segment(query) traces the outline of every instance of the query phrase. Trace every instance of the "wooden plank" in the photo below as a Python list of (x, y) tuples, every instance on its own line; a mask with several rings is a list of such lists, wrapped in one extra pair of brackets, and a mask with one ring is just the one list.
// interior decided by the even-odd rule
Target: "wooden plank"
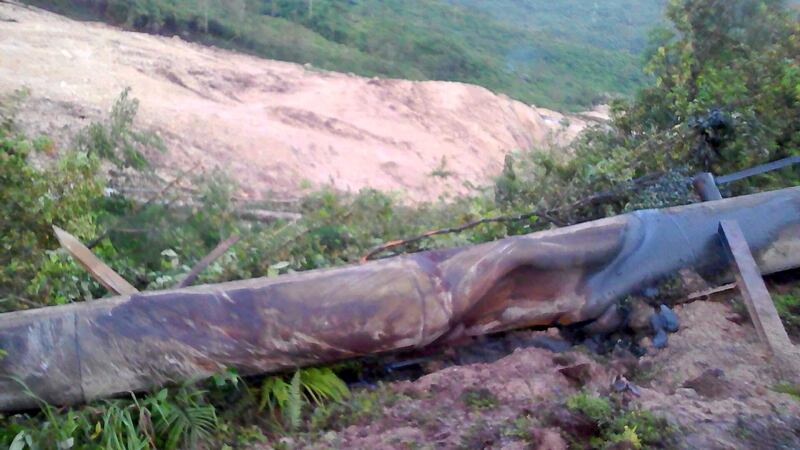
[(76, 238), (67, 232), (57, 226), (53, 226), (54, 232), (62, 247), (102, 285), (114, 293), (121, 295), (128, 295), (140, 292), (113, 270), (104, 263)]
[(232, 235), (232, 236), (218, 244), (213, 250), (194, 266), (186, 277), (180, 281), (176, 287), (180, 288), (188, 286), (194, 281), (205, 268), (227, 251), (232, 246), (242, 238), (237, 235)]
[(741, 292), (753, 323), (760, 338), (774, 355), (786, 355), (793, 351), (793, 346), (782, 323), (743, 233), (738, 223), (734, 220), (722, 220), (720, 224), (719, 231), (724, 245), (731, 260), (737, 283)]
[(716, 287), (710, 288), (702, 291), (694, 292), (688, 295), (687, 299), (691, 301), (700, 300), (705, 300), (709, 299), (712, 295), (723, 292), (735, 289), (737, 287), (736, 283), (731, 283)]
[(716, 183), (717, 185), (729, 183), (734, 181), (780, 169), (787, 166), (800, 163), (800, 156), (792, 156), (783, 159), (745, 169), (741, 171), (721, 176), (716, 179)]

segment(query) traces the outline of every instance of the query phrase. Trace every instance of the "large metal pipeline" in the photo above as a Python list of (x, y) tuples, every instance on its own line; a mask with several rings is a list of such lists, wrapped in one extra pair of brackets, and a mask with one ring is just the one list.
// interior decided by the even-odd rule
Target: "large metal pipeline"
[(20, 381), (39, 397), (54, 404), (67, 405), (187, 379), (208, 376), (225, 368), (235, 368), (242, 374), (256, 374), (384, 352), (417, 348), (461, 338), (522, 327), (573, 324), (598, 319), (621, 299), (687, 268), (724, 280), (730, 278), (717, 231), (720, 219), (738, 220), (764, 274), (800, 266), (800, 187), (661, 210), (645, 210), (559, 229), (518, 236), (476, 246), (424, 252), (335, 269), (180, 289), (145, 293), (0, 315), (0, 347), (8, 353), (0, 362), (0, 410), (16, 410), (36, 406)]

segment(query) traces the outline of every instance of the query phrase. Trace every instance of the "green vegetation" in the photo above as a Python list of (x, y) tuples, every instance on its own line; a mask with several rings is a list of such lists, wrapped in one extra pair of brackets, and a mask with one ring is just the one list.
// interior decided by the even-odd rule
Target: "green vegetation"
[(782, 320), (785, 327), (790, 335), (796, 335), (800, 334), (800, 296), (798, 292), (794, 291), (783, 294), (773, 294), (772, 298), (778, 313)]
[(659, 447), (667, 446), (667, 440), (672, 431), (665, 420), (657, 418), (647, 411), (631, 410), (614, 403), (611, 399), (597, 396), (584, 392), (569, 397), (566, 401), (566, 407), (571, 411), (582, 414), (596, 425), (598, 431), (596, 435), (590, 437), (589, 442), (590, 447), (600, 449), (605, 448), (610, 444), (626, 441), (635, 449), (654, 446)]
[(798, 401), (800, 401), (800, 384), (783, 382), (785, 383), (780, 383), (774, 386), (773, 390), (777, 392), (787, 394), (791, 396)]
[(471, 388), (466, 390), (461, 394), (461, 399), (466, 406), (473, 409), (481, 409), (494, 408), (498, 406), (499, 402), (495, 395), (489, 390), (485, 388)]
[(286, 421), (291, 429), (297, 429), (300, 425), (303, 404), (312, 403), (318, 406), (323, 406), (326, 401), (340, 402), (349, 395), (349, 390), (342, 380), (337, 377), (335, 373), (328, 368), (309, 368), (296, 372), (288, 381), (286, 377), (277, 376), (269, 377), (264, 380), (261, 387), (261, 396), (259, 406), (261, 410), (268, 406), (271, 411), (279, 410), (283, 412)]
[(645, 80), (640, 69), (641, 53), (644, 49), (648, 29), (658, 22), (665, 0), (606, 0), (601, 4), (581, 1), (551, 2), (540, 0), (360, 0), (356, 1), (322, 0), (30, 0), (34, 4), (78, 17), (103, 20), (142, 31), (165, 34), (180, 34), (192, 40), (246, 51), (269, 58), (310, 64), (321, 69), (417, 80), (426, 79), (460, 81), (478, 84), (529, 103), (560, 109), (584, 109), (612, 94), (631, 95)]
[(109, 448), (132, 449), (159, 448), (167, 449), (188, 448), (197, 448), (200, 443), (208, 441), (218, 430), (218, 420), (214, 407), (206, 402), (203, 391), (188, 386), (172, 389), (163, 389), (155, 393), (138, 398), (134, 396), (128, 400), (111, 400), (88, 406), (78, 411), (71, 410), (59, 411), (43, 402), (41, 414), (35, 416), (21, 415), (0, 418), (3, 425), (0, 429), (0, 443), (11, 449), (68, 448), (80, 448), (105, 449)]
[[(354, 263), (376, 244), (494, 215), (508, 218), (413, 242), (391, 251), (402, 252), (480, 242), (601, 217), (636, 208), (663, 206), (694, 201), (685, 176), (703, 169), (723, 173), (798, 153), (800, 105), (800, 31), (796, 15), (777, 0), (672, 0), (666, 11), (674, 27), (653, 41), (647, 68), (654, 81), (629, 101), (615, 100), (609, 127), (587, 131), (575, 144), (567, 160), (533, 150), (509, 155), (503, 173), (491, 189), (442, 203), (407, 206), (388, 195), (368, 189), (351, 196), (325, 189), (305, 197), (296, 208), (304, 217), (295, 223), (253, 224), (236, 219), (235, 184), (219, 174), (193, 180), (195, 206), (187, 211), (158, 201), (144, 206), (137, 199), (110, 191), (103, 164), (117, 164), (147, 180), (157, 180), (143, 157), (161, 146), (152, 134), (130, 129), (136, 102), (123, 94), (107, 119), (81, 132), (72, 149), (56, 157), (48, 137), (26, 137), (14, 125), (14, 109), (26, 97), (24, 92), (0, 100), (0, 217), (13, 219), (0, 221), (0, 311), (84, 301), (107, 293), (57, 247), (50, 226), (58, 225), (87, 243), (101, 236), (93, 250), (140, 290), (169, 287), (220, 241), (237, 232), (244, 239), (203, 273), (198, 283), (264, 276)], [(380, 415), (375, 392), (359, 393), (345, 400), (346, 388), (326, 369), (310, 369), (273, 378), (241, 380), (235, 373), (221, 374), (207, 385), (172, 387), (131, 399), (100, 402), (78, 408), (55, 408), (44, 404), (40, 412), (0, 418), (0, 444), (14, 448), (170, 448), (210, 440), (215, 447), (280, 436), (292, 427), (345, 425)], [(649, 445), (664, 431), (661, 423), (645, 412), (625, 410), (605, 399), (581, 394), (566, 401), (569, 408), (584, 414), (598, 425), (599, 439)], [(164, 3), (153, 0), (103, 6), (102, 14), (144, 30), (180, 33), (194, 19), (168, 15), (188, 11), (182, 1)], [(295, 20), (254, 14), (239, 22), (254, 27), (257, 19), (283, 24), (286, 37), (303, 20), (322, 20), (325, 8), (361, 8), (371, 2), (348, 3), (316, 1), (313, 14), (294, 12)], [(730, 193), (739, 194), (798, 183), (797, 167), (732, 184)], [(250, 31), (230, 28), (210, 13), (208, 23), (196, 22), (192, 32), (241, 46)], [(493, 439), (503, 430), (478, 427), (468, 443)], [(367, 62), (365, 54), (339, 44), (340, 53)], [(385, 34), (402, 40), (402, 22), (396, 22)], [(311, 42), (321, 42), (320, 55), (333, 46), (319, 34)], [(278, 1), (276, 15), (289, 14), (291, 5)], [(453, 43), (466, 48), (465, 37), (455, 34)], [(99, 2), (80, 2), (96, 14)], [(469, 68), (470, 52), (456, 52)], [(463, 15), (441, 19), (471, 21), (464, 9)], [(426, 10), (427, 21), (439, 16), (435, 8)], [(223, 7), (222, 3), (208, 1), (210, 12)], [(399, 2), (386, 1), (380, 8), (398, 8)], [(422, 51), (411, 41), (407, 51)], [(505, 43), (509, 36), (490, 35)], [(796, 315), (787, 297), (787, 312)], [(480, 396), (473, 404), (487, 404)]]
[(572, 396), (567, 399), (566, 404), (567, 408), (571, 410), (581, 412), (594, 421), (598, 422), (606, 419), (610, 417), (612, 412), (612, 407), (610, 401), (606, 398), (595, 396), (585, 392), (581, 392)]

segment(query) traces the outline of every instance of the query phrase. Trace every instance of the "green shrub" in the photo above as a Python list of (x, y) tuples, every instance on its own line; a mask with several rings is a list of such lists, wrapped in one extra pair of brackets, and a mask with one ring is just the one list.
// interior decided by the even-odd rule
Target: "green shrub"
[(800, 333), (800, 296), (797, 295), (797, 291), (784, 294), (773, 294), (772, 298), (778, 313), (789, 333), (794, 335)]
[(566, 405), (570, 410), (582, 413), (595, 422), (605, 422), (611, 419), (612, 407), (608, 399), (601, 397), (595, 396), (587, 392), (581, 392), (567, 398)]
[(625, 408), (608, 398), (593, 395), (587, 392), (581, 392), (568, 398), (565, 403), (569, 410), (583, 414), (596, 424), (598, 431), (596, 435), (590, 437), (589, 443), (592, 448), (604, 448), (610, 443), (617, 443), (623, 441), (627, 441), (636, 448), (647, 446), (666, 447), (673, 430), (664, 419), (658, 418), (648, 411), (632, 410)]
[(129, 98), (131, 88), (126, 88), (114, 102), (107, 121), (103, 122), (94, 122), (79, 132), (75, 140), (75, 147), (78, 152), (110, 161), (119, 167), (131, 167), (135, 169), (143, 169), (149, 166), (144, 152), (148, 150), (164, 150), (163, 143), (156, 133), (136, 130), (133, 124), (139, 105), (138, 100)]

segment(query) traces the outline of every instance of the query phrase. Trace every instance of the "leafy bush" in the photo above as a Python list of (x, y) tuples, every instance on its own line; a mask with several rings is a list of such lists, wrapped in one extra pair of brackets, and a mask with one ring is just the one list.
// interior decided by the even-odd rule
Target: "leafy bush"
[(582, 392), (567, 398), (566, 403), (567, 408), (571, 410), (583, 413), (589, 418), (597, 422), (605, 421), (611, 419), (612, 407), (608, 399), (592, 395), (586, 392)]
[(151, 132), (138, 131), (132, 125), (138, 110), (138, 100), (129, 98), (130, 88), (126, 88), (114, 102), (107, 123), (96, 122), (89, 125), (76, 136), (75, 149), (80, 153), (110, 161), (119, 167), (131, 167), (137, 169), (143, 169), (148, 166), (147, 159), (143, 152), (149, 149), (164, 150), (163, 142), (157, 135)]
[(1, 417), (3, 424), (0, 428), (0, 444), (15, 449), (73, 448), (78, 449), (163, 449), (196, 448), (208, 442), (218, 427), (215, 408), (203, 399), (203, 391), (190, 387), (182, 387), (174, 389), (165, 389), (140, 397), (134, 395), (128, 400), (112, 400), (89, 405), (78, 410), (69, 409), (62, 411), (42, 402), (41, 412), (33, 416), (25, 414)]
[[(32, 154), (36, 151), (33, 143), (18, 134), (8, 125), (0, 129), (0, 212), (7, 220), (0, 221), (0, 267), (0, 297), (8, 298), (9, 302), (2, 304), (2, 308), (15, 308), (21, 306), (20, 299), (30, 293), (38, 299), (58, 297), (49, 294), (55, 287), (41, 279), (37, 280), (41, 271), (48, 271), (56, 264), (59, 257), (46, 252), (57, 247), (51, 225), (56, 224), (83, 239), (87, 239), (95, 235), (97, 215), (94, 202), (102, 193), (103, 184), (98, 175), (99, 162), (97, 158), (82, 152), (73, 151), (65, 153), (53, 166), (39, 170), (31, 160)], [(82, 293), (74, 292), (81, 299), (88, 293), (89, 289), (88, 283)], [(77, 285), (81, 283), (78, 279), (69, 279), (71, 283)], [(62, 268), (68, 271), (73, 267), (68, 264)]]
[(595, 423), (598, 431), (597, 435), (590, 438), (590, 444), (592, 448), (604, 448), (610, 443), (615, 443), (626, 441), (635, 448), (646, 446), (667, 447), (667, 441), (672, 431), (664, 419), (657, 418), (647, 411), (631, 410), (625, 408), (607, 398), (593, 395), (587, 392), (581, 392), (567, 398), (565, 404), (569, 410), (582, 414)]
[[(587, 131), (573, 145), (569, 159), (559, 159), (551, 154), (516, 154), (498, 183), (498, 197), (510, 208), (566, 209), (553, 214), (561, 223), (568, 223), (617, 213), (633, 208), (664, 206), (693, 199), (686, 176), (702, 171), (724, 174), (776, 159), (797, 154), (800, 137), (799, 123), (791, 118), (800, 116), (800, 73), (797, 69), (796, 55), (800, 53), (800, 23), (781, 1), (733, 0), (672, 0), (666, 12), (675, 29), (656, 34), (647, 70), (656, 80), (655, 84), (642, 88), (632, 102), (617, 100), (612, 103), (612, 120), (608, 126)], [(799, 179), (796, 167), (734, 183), (728, 187), (732, 195), (796, 184)], [(604, 193), (590, 202), (579, 202), (589, 193)]]

